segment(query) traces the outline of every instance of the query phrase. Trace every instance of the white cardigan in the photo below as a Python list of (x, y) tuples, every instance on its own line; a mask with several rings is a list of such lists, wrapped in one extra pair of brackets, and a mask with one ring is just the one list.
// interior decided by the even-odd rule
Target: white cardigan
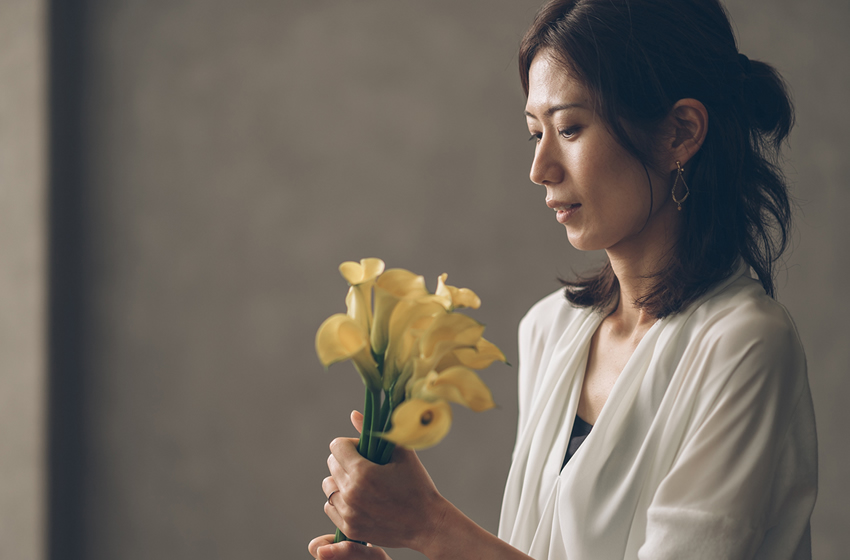
[(643, 338), (615, 384), (593, 430), (570, 461), (561, 469), (576, 413), (591, 338), (603, 318), (597, 312), (571, 307), (560, 290), (537, 303), (521, 322), (519, 333), (519, 416), (518, 435), (503, 501), (499, 537), (538, 560), (650, 560), (811, 559), (809, 524), (817, 489), (817, 451), (814, 415), (801, 342), (787, 310), (766, 295), (761, 286), (741, 270), (684, 311), (656, 322)]

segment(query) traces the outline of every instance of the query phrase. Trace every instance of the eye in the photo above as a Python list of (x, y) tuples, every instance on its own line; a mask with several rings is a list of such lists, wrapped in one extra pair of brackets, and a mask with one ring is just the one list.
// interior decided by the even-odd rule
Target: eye
[(565, 129), (559, 130), (559, 135), (565, 138), (570, 138), (574, 136), (579, 132), (581, 127), (577, 126), (573, 126)]
[(532, 133), (529, 139), (529, 141), (534, 141), (538, 143), (539, 143), (542, 137), (542, 133)]

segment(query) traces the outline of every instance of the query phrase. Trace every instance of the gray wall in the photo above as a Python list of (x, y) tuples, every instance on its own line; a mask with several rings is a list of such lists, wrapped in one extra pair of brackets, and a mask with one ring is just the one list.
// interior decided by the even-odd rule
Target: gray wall
[[(345, 286), (335, 269), (340, 261), (373, 255), (425, 274), (430, 282), (444, 270), (455, 283), (476, 288), (485, 305), (475, 315), (516, 363), (516, 323), (531, 304), (557, 287), (556, 279), (600, 257), (575, 253), (543, 203), (543, 192), (526, 179), (531, 157), (515, 65), (515, 49), (540, 0), (396, 1), (236, 0), (92, 0), (77, 3), (79, 24), (62, 28), (79, 52), (66, 83), (75, 102), (62, 106), (62, 89), (53, 91), (55, 107), (75, 115), (53, 131), (68, 140), (56, 149), (74, 158), (66, 184), (54, 167), (53, 193), (74, 203), (58, 215), (76, 234), (53, 249), (75, 255), (65, 266), (74, 290), (61, 296), (78, 304), (55, 309), (74, 344), (54, 362), (53, 379), (62, 381), (73, 429), (63, 454), (75, 493), (60, 496), (70, 545), (53, 558), (134, 559), (301, 558), (312, 535), (330, 531), (320, 487), (331, 437), (351, 433), (346, 413), (361, 404), (361, 384), (346, 364), (322, 371), (313, 353), (314, 330), (325, 317), (342, 309)], [(795, 316), (806, 346), (820, 430), (822, 489), (813, 524), (815, 554), (820, 559), (838, 558), (848, 547), (850, 451), (846, 443), (850, 309), (840, 283), (850, 272), (846, 211), (850, 114), (845, 99), (850, 77), (846, 61), (850, 7), (839, 0), (736, 0), (728, 2), (746, 54), (775, 63), (793, 85), (799, 114), (787, 165), (800, 206), (794, 249), (780, 278), (780, 298)], [(478, 416), (458, 410), (454, 429), (444, 444), (420, 454), (442, 492), (482, 525), (494, 531), (515, 427), (515, 368), (493, 366), (485, 375), (501, 408)], [(396, 560), (418, 556), (398, 551)], [(68, 279), (54, 273), (54, 286)]]
[(46, 339), (45, 334), (46, 270), (44, 198), (46, 189), (45, 54), (44, 2), (32, 0), (1, 0), (0, 5), (0, 559), (40, 560), (44, 553), (45, 507), (45, 408)]

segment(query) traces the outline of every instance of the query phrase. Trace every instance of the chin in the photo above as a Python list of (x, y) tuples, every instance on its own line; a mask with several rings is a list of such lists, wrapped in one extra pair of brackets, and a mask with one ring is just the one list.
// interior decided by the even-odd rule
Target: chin
[(604, 250), (606, 246), (586, 237), (571, 235), (568, 229), (567, 236), (569, 242), (576, 250), (583, 251), (589, 251)]

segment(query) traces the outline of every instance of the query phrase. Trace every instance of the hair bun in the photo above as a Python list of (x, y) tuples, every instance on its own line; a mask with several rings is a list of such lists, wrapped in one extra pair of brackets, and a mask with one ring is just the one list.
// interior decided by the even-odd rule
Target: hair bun
[(749, 74), (751, 71), (751, 63), (749, 58), (745, 55), (739, 52), (737, 55), (739, 65), (740, 65), (745, 75)]
[(738, 60), (743, 70), (742, 95), (745, 105), (747, 114), (753, 127), (761, 133), (764, 139), (777, 146), (785, 139), (792, 128), (794, 119), (793, 108), (786, 83), (772, 66), (763, 62), (749, 59), (744, 54), (738, 54)]

